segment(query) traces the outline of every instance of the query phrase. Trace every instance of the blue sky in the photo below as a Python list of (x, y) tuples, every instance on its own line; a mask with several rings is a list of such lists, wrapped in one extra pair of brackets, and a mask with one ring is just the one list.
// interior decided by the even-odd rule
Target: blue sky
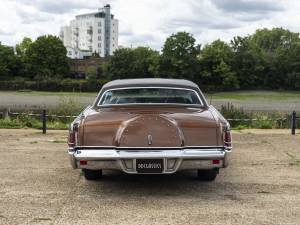
[(289, 29), (294, 32), (300, 32), (300, 0), (294, 0), (180, 0), (112, 0), (108, 1), (98, 0), (61, 0), (57, 1), (49, 0), (1, 0), (0, 13), (0, 40), (3, 44), (10, 45), (14, 45), (22, 40), (23, 37), (28, 36), (34, 39), (38, 36), (45, 34), (51, 34), (58, 35), (60, 26), (65, 25), (78, 14), (95, 11), (99, 8), (108, 3), (112, 5), (112, 12), (119, 21), (119, 44), (125, 46), (148, 46), (160, 50), (166, 38), (173, 33), (180, 31), (186, 31), (192, 33), (200, 44), (208, 43), (216, 39), (220, 39), (228, 41), (234, 36), (252, 34), (257, 28), (264, 28), (281, 27)]

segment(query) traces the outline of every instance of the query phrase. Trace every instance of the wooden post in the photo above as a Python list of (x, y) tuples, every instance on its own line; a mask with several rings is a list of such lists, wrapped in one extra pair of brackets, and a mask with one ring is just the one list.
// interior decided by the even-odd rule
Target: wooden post
[(5, 110), (3, 114), (3, 118), (5, 119), (9, 119), (10, 109), (9, 108)]
[(292, 126), (292, 135), (295, 135), (296, 127), (296, 113), (294, 110), (292, 114), (292, 120), (291, 118), (292, 123), (291, 128)]
[(45, 108), (42, 112), (42, 124), (43, 134), (46, 134), (46, 112)]

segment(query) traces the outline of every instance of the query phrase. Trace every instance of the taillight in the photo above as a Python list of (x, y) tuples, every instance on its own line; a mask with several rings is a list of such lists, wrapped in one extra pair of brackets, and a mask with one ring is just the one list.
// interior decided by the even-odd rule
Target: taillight
[(229, 130), (225, 130), (223, 133), (224, 144), (225, 148), (227, 148), (231, 149), (232, 147), (232, 142), (231, 131)]
[(75, 137), (75, 132), (74, 131), (70, 131), (69, 134), (68, 141), (68, 145), (70, 148), (75, 147), (76, 138)]

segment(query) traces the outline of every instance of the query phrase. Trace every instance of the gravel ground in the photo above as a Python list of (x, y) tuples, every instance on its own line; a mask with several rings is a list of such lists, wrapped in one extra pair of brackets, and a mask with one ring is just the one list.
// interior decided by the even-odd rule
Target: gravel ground
[[(291, 112), (294, 110), (300, 112), (300, 99), (296, 98), (286, 99), (283, 100), (279, 99), (267, 99), (262, 98), (256, 99), (256, 98), (244, 100), (228, 99), (212, 99), (211, 103), (209, 97), (207, 100), (213, 105), (220, 110), (221, 105), (225, 105), (229, 102), (238, 107), (241, 107), (245, 110), (251, 111), (280, 112)], [(0, 92), (0, 110), (10, 108), (12, 111), (17, 110), (37, 110), (45, 108), (48, 109), (52, 109), (57, 107), (62, 96), (58, 96), (53, 93), (53, 95), (42, 96), (36, 95), (26, 95), (26, 93), (23, 95), (12, 92)], [(77, 101), (79, 105), (83, 107), (92, 104), (96, 96), (88, 97), (90, 96), (74, 96), (70, 98), (72, 98)]]
[(290, 224), (300, 224), (300, 134), (293, 136), (286, 130), (246, 130), (239, 132), (234, 132), (234, 151), (230, 167), (221, 171), (215, 182), (209, 183), (197, 181), (195, 172), (183, 172), (178, 174), (165, 176), (136, 176), (126, 175), (116, 172), (105, 172), (103, 180), (96, 182), (87, 181), (81, 176), (80, 171), (71, 169), (66, 152), (66, 131), (52, 131), (45, 135), (36, 130), (4, 130), (0, 131), (0, 224), (108, 224), (226, 224)]

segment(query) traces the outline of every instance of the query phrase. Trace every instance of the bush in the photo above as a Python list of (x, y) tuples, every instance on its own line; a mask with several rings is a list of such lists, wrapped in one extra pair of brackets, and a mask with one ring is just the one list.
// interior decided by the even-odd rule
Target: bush
[(286, 128), (287, 126), (288, 121), (286, 119), (285, 121), (286, 115), (285, 115), (278, 113), (257, 113), (247, 112), (245, 111), (241, 108), (236, 107), (232, 104), (229, 104), (225, 106), (224, 105), (222, 106), (220, 111), (223, 116), (227, 119), (234, 119), (229, 121), (232, 128), (237, 130), (249, 128), (265, 129), (280, 128)]
[[(0, 119), (0, 128), (10, 129), (27, 128), (42, 129), (42, 122), (39, 118), (28, 116), (16, 116), (18, 117), (11, 119), (13, 118)], [(65, 121), (58, 119), (48, 119), (47, 122), (47, 129), (53, 129), (64, 130), (68, 129), (70, 121)]]
[[(77, 102), (75, 97), (60, 97), (58, 106), (54, 109), (49, 111), (49, 115), (68, 116), (75, 116), (79, 114), (83, 109)], [(61, 120), (65, 121), (69, 121), (71, 119), (67, 118), (61, 118)]]

